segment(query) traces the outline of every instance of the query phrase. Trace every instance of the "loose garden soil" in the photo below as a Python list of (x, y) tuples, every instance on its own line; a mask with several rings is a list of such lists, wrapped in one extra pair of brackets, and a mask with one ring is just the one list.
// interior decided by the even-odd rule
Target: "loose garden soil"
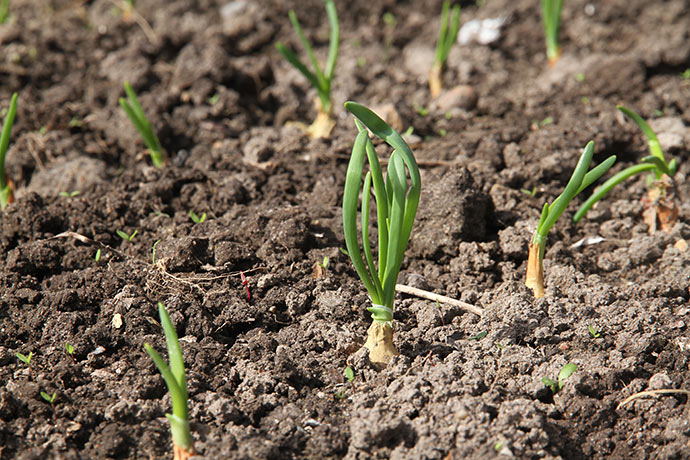
[[(690, 378), (689, 290), (690, 240), (690, 81), (679, 75), (690, 66), (690, 10), (686, 1), (613, 0), (564, 2), (561, 59), (553, 68), (546, 64), (538, 0), (463, 2), (462, 24), (474, 19), (505, 18), (498, 41), (454, 46), (443, 78), (447, 89), (466, 84), (462, 99), (431, 101), (425, 79), (439, 24), (440, 1), (338, 1), (342, 41), (334, 88), (337, 123), (330, 139), (311, 140), (290, 121), (311, 122), (315, 93), (273, 47), (278, 39), (301, 50), (286, 14), (293, 7), (323, 60), (329, 32), (322, 1), (137, 0), (134, 15), (125, 16), (112, 0), (12, 0), (10, 22), (0, 26), (0, 100), (5, 107), (14, 91), (19, 92), (19, 109), (6, 165), (18, 198), (0, 217), (1, 278), (0, 319), (0, 459), (138, 459), (171, 457), (167, 388), (142, 344), (166, 347), (155, 305), (164, 301), (179, 334), (186, 364), (196, 452), (206, 459), (492, 459), (690, 459), (690, 407), (684, 393), (643, 397), (619, 407), (624, 398), (648, 389), (687, 389)], [(346, 167), (357, 128), (341, 104), (348, 99), (398, 112), (401, 130), (414, 127), (414, 150), (422, 170), (422, 199), (399, 282), (471, 303), (483, 309), (481, 317), (458, 308), (405, 295), (397, 297), (395, 342), (401, 353), (382, 371), (374, 370), (361, 350), (370, 318), (367, 295), (345, 254), (340, 209)], [(528, 244), (544, 203), (560, 194), (588, 140), (596, 141), (595, 163), (615, 153), (617, 172), (647, 155), (645, 138), (615, 108), (620, 102), (636, 110), (655, 127), (667, 154), (679, 160), (675, 191), (681, 219), (670, 231), (650, 234), (642, 218), (645, 178), (640, 176), (615, 189), (577, 226), (570, 219), (583, 198), (578, 197), (551, 232), (545, 258), (547, 296), (536, 301), (524, 284)], [(153, 169), (137, 133), (118, 104), (125, 79), (132, 84), (172, 160), (167, 168)], [(556, 396), (542, 382), (571, 361), (579, 367)], [(15, 356), (34, 352), (30, 369)], [(342, 374), (348, 364), (356, 375), (350, 384)], [(398, 25), (385, 25), (382, 16), (392, 12)], [(115, 231), (138, 232), (130, 243)], [(39, 392), (58, 394), (52, 407)], [(195, 225), (190, 210), (208, 219)], [(328, 256), (328, 268), (317, 267)]]

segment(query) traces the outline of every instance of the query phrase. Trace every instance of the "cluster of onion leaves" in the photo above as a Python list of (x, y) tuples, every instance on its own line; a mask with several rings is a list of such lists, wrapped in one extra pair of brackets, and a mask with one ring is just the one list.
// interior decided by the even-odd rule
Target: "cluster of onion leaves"
[(445, 0), (442, 7), (441, 24), (436, 49), (434, 61), (429, 73), (429, 86), (432, 97), (438, 97), (442, 90), (442, 73), (450, 50), (457, 38), (460, 21), (460, 5), (454, 5), (449, 18), (450, 6), (450, 0)]
[(127, 98), (120, 98), (119, 102), (125, 112), (142, 137), (148, 149), (153, 165), (158, 168), (163, 167), (166, 162), (166, 155), (153, 129), (140, 104), (136, 94), (129, 83), (125, 81), (124, 86)]
[(294, 11), (290, 10), (289, 19), (299, 38), (312, 64), (313, 72), (299, 58), (296, 54), (280, 42), (275, 45), (277, 49), (309, 82), (316, 91), (318, 96), (318, 110), (317, 117), (313, 124), (307, 129), (308, 133), (314, 137), (327, 137), (335, 124), (332, 118), (333, 106), (331, 96), (332, 83), (339, 49), (340, 32), (336, 8), (333, 0), (325, 0), (325, 6), (330, 28), (329, 49), (325, 67), (322, 71), (310, 42), (305, 35)]
[(14, 198), (12, 181), (7, 176), (5, 172), (5, 163), (6, 155), (9, 145), (10, 137), (17, 109), (17, 93), (13, 93), (9, 108), (3, 124), (2, 131), (0, 137), (0, 207), (3, 211), (7, 205), (12, 202)]
[(194, 454), (189, 423), (189, 412), (185, 368), (177, 334), (164, 305), (159, 301), (158, 308), (162, 327), (165, 335), (168, 352), (169, 364), (165, 362), (155, 349), (148, 343), (144, 343), (144, 348), (154, 362), (165, 381), (172, 400), (172, 414), (165, 414), (170, 423), (173, 443), (175, 460), (184, 460)]
[(677, 164), (675, 158), (668, 162), (666, 160), (658, 139), (651, 127), (635, 112), (623, 106), (616, 107), (634, 122), (642, 131), (647, 139), (650, 155), (642, 159), (641, 163), (629, 167), (619, 172), (613, 176), (596, 189), (589, 199), (585, 201), (578, 210), (573, 219), (576, 223), (585, 216), (588, 211), (610, 191), (617, 185), (631, 177), (645, 172), (649, 172), (653, 173), (653, 177), (660, 186), (657, 191), (663, 195), (663, 186), (660, 182), (664, 176), (672, 179), (677, 170)]
[(527, 273), (525, 285), (532, 289), (536, 298), (544, 297), (544, 283), (543, 260), (547, 236), (550, 230), (572, 200), (576, 196), (610, 169), (615, 162), (616, 156), (611, 156), (599, 165), (588, 172), (594, 151), (594, 142), (590, 141), (584, 149), (569, 181), (561, 194), (550, 205), (548, 202), (544, 204), (537, 229), (533, 235), (529, 249)]
[[(368, 309), (372, 314), (373, 320), (365, 347), (369, 349), (371, 363), (384, 364), (397, 352), (392, 342), (393, 330), (392, 326), (395, 292), (395, 286), (413, 226), (420, 197), (421, 179), (418, 167), (412, 151), (402, 137), (384, 121), (368, 108), (354, 102), (347, 102), (344, 107), (356, 117), (355, 122), (359, 131), (355, 141), (347, 171), (343, 200), (343, 222), (346, 245), (349, 256), (373, 303)], [(392, 147), (393, 151), (389, 158), (385, 177), (367, 128), (376, 136)], [(372, 185), (377, 215), (378, 245), (377, 264), (374, 257), (369, 236), (370, 218), (370, 204)], [(358, 207), (361, 189), (361, 246), (357, 229)], [(365, 161), (369, 163), (369, 170), (362, 181)]]

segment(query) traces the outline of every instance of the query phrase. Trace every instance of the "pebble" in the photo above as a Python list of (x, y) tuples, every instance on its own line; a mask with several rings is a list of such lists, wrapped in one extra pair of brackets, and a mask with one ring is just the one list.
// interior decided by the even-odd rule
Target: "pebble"
[(454, 108), (458, 108), (466, 110), (470, 110), (476, 106), (478, 99), (476, 92), (470, 85), (458, 85), (449, 90), (442, 93), (435, 102), (436, 107), (441, 111), (447, 111)]
[(669, 376), (665, 372), (661, 372), (653, 375), (649, 380), (648, 385), (649, 389), (653, 390), (664, 389), (672, 388), (672, 382)]

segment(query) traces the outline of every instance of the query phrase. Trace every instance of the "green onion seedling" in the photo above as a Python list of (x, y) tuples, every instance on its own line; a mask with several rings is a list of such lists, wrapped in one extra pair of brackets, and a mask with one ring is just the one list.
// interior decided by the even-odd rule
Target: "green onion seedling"
[(200, 216), (198, 216), (193, 210), (189, 210), (189, 215), (192, 220), (195, 224), (199, 224), (204, 222), (206, 219), (207, 215), (205, 212)]
[(567, 363), (560, 371), (558, 377), (558, 381), (556, 382), (551, 379), (547, 377), (543, 377), (541, 381), (545, 386), (549, 387), (554, 395), (562, 390), (566, 382), (569, 378), (577, 369), (577, 365), (571, 363)]
[(325, 6), (330, 26), (329, 49), (325, 68), (322, 70), (317, 60), (311, 45), (304, 34), (300, 24), (294, 11), (290, 10), (289, 17), (291, 23), (304, 47), (313, 67), (313, 72), (298, 58), (296, 54), (280, 42), (276, 44), (276, 48), (285, 58), (291, 64), (307, 79), (317, 92), (318, 97), (317, 104), (317, 116), (312, 125), (307, 128), (307, 133), (313, 138), (328, 137), (335, 124), (332, 117), (333, 107), (331, 96), (332, 82), (339, 49), (340, 34), (336, 7), (333, 0), (325, 0)]
[(657, 229), (657, 222), (662, 230), (670, 230), (677, 221), (679, 213), (678, 206), (667, 191), (668, 188), (673, 186), (673, 177), (677, 170), (677, 164), (675, 158), (667, 162), (656, 135), (650, 126), (635, 112), (622, 106), (617, 106), (618, 110), (630, 118), (642, 131), (647, 139), (650, 155), (643, 158), (641, 163), (627, 168), (614, 175), (594, 191), (592, 195), (578, 210), (573, 219), (577, 223), (591, 209), (593, 205), (604, 197), (614, 187), (632, 176), (646, 172), (652, 173), (653, 180), (647, 194), (645, 220), (648, 224), (652, 233)]
[(138, 231), (136, 228), (134, 231), (131, 235), (126, 233), (125, 231), (121, 230), (117, 229), (119, 230), (116, 230), (116, 234), (121, 237), (124, 241), (132, 242), (134, 238), (137, 235)]
[(154, 166), (159, 168), (164, 166), (166, 162), (166, 155), (162, 148), (158, 138), (154, 132), (149, 121), (146, 116), (139, 102), (136, 94), (129, 83), (125, 81), (124, 86), (127, 98), (120, 98), (119, 101), (123, 109), (133, 124), (139, 132), (148, 148), (151, 159)]
[(543, 27), (546, 45), (546, 52), (549, 65), (554, 66), (561, 54), (561, 49), (558, 43), (558, 37), (561, 21), (561, 13), (563, 0), (541, 0), (541, 8)]
[(5, 159), (9, 144), (11, 132), (14, 123), (17, 107), (17, 93), (13, 93), (9, 108), (3, 124), (2, 131), (0, 138), (0, 209), (4, 210), (7, 205), (14, 201), (13, 184), (11, 180), (6, 176), (5, 169)]
[(169, 360), (170, 364), (166, 363), (152, 346), (148, 342), (144, 344), (145, 349), (154, 362), (165, 381), (172, 399), (172, 414), (165, 414), (170, 423), (174, 450), (174, 459), (179, 460), (184, 460), (194, 454), (189, 423), (188, 397), (186, 383), (186, 378), (182, 354), (176, 331), (163, 304), (158, 302), (159, 315), (166, 339)]
[(5, 24), (9, 18), (10, 14), (10, 0), (1, 0), (0, 3), (0, 24)]
[(614, 163), (617, 157), (611, 156), (602, 163), (587, 173), (594, 151), (594, 142), (590, 141), (583, 150), (573, 173), (563, 192), (550, 204), (545, 202), (537, 229), (533, 235), (529, 249), (529, 253), (526, 280), (525, 285), (532, 289), (535, 297), (540, 298), (545, 295), (544, 288), (543, 257), (548, 233), (574, 197), (604, 174)]
[(441, 24), (436, 49), (434, 61), (429, 73), (429, 85), (431, 96), (435, 98), (441, 94), (442, 88), (442, 73), (449, 53), (452, 46), (456, 40), (459, 29), (460, 17), (460, 6), (454, 4), (451, 15), (449, 19), (450, 4), (450, 0), (445, 0), (442, 7)]
[[(412, 151), (399, 134), (369, 109), (354, 102), (347, 102), (345, 106), (356, 118), (355, 122), (359, 130), (353, 148), (347, 171), (343, 200), (343, 223), (347, 252), (360, 278), (368, 292), (372, 305), (368, 309), (372, 314), (373, 321), (368, 331), (368, 337), (364, 347), (368, 349), (370, 361), (379, 366), (385, 365), (391, 357), (398, 353), (393, 344), (393, 315), (395, 286), (414, 222), (419, 201), (421, 186), (420, 174)], [(370, 195), (372, 184), (377, 210), (378, 242), (378, 267), (374, 262), (369, 235), (369, 217)], [(394, 149), (389, 159), (385, 178), (367, 129), (390, 145)], [(361, 187), (361, 249), (357, 229), (357, 218)], [(362, 186), (362, 176), (365, 160), (370, 164)], [(407, 176), (411, 176), (409, 186)]]

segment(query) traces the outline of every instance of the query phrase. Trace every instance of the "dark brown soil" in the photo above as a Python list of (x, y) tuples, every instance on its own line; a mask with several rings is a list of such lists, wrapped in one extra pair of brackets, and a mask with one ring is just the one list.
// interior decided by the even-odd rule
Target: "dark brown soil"
[[(286, 13), (293, 7), (322, 59), (327, 47), (328, 30), (321, 1), (137, 0), (135, 19), (128, 20), (111, 0), (12, 0), (10, 21), (0, 27), (0, 100), (5, 107), (13, 91), (19, 92), (19, 110), (6, 165), (18, 198), (0, 217), (1, 278), (0, 319), (0, 459), (135, 459), (172, 457), (167, 412), (171, 404), (163, 381), (143, 348), (144, 341), (165, 348), (155, 303), (164, 302), (179, 333), (188, 373), (192, 425), (197, 453), (207, 459), (489, 459), (682, 459), (690, 457), (690, 410), (684, 394), (645, 397), (618, 408), (624, 398), (647, 389), (687, 389), (690, 378), (689, 298), (690, 254), (681, 241), (690, 239), (690, 103), (690, 81), (679, 76), (690, 64), (690, 9), (684, 0), (565, 1), (561, 60), (554, 68), (547, 67), (537, 0), (463, 2), (463, 20), (506, 17), (499, 40), (489, 45), (455, 45), (444, 78), (445, 86), (470, 85), (478, 97), (476, 105), (441, 110), (429, 99), (425, 67), (436, 37), (441, 1), (337, 2), (343, 40), (334, 90), (337, 124), (330, 140), (310, 140), (286, 121), (312, 121), (314, 92), (274, 49), (277, 39), (298, 47)], [(377, 373), (360, 351), (368, 325), (367, 296), (342, 248), (341, 197), (349, 153), (357, 129), (341, 105), (348, 98), (373, 107), (391, 104), (419, 138), (413, 149), (422, 167), (423, 192), (418, 218), (403, 267), (401, 282), (473, 303), (485, 310), (481, 318), (459, 309), (401, 295), (396, 304), (396, 344), (402, 354)], [(561, 192), (586, 142), (596, 142), (595, 163), (618, 154), (617, 172), (647, 155), (643, 135), (615, 110), (619, 102), (635, 109), (656, 128), (666, 150), (680, 165), (676, 179), (681, 221), (669, 232), (650, 235), (641, 215), (646, 180), (641, 176), (616, 189), (577, 226), (570, 219), (580, 197), (551, 231), (545, 259), (547, 296), (537, 301), (523, 284), (529, 240), (544, 202)], [(117, 103), (126, 79), (134, 86), (172, 161), (165, 169), (152, 169), (138, 135)], [(553, 396), (540, 379), (554, 378), (568, 361), (579, 366), (560, 393)], [(596, 235), (605, 241), (579, 247), (572, 243)], [(354, 383), (346, 383), (343, 372), (348, 363), (355, 371)], [(188, 212), (208, 213), (204, 223), (194, 224)], [(386, 26), (381, 18), (387, 11), (396, 17), (396, 27)], [(315, 266), (328, 255), (329, 266), (318, 278)], [(30, 369), (15, 356), (34, 352)], [(53, 407), (41, 398), (40, 392), (57, 393)], [(139, 232), (130, 243), (115, 231)], [(240, 275), (248, 278), (249, 299)]]

